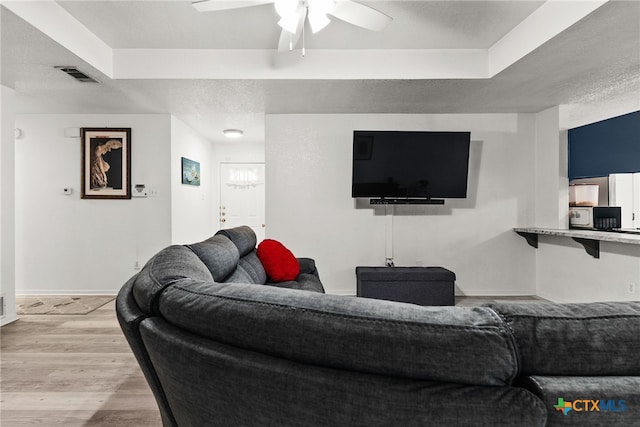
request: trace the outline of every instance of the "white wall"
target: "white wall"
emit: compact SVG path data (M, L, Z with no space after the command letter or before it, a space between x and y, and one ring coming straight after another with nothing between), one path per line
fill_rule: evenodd
M281 241L298 256L308 256L316 259L323 284L329 293L356 294L355 267L359 265L384 265L386 243L384 209L372 209L366 201L355 201L351 196L352 133L354 129L387 130L444 130L471 131L472 142L468 199L448 200L444 206L396 206L393 221L393 250L396 266L411 266L421 263L426 266L442 266L456 272L457 293L471 295L529 295L535 293L535 258L530 247L512 231L513 227L533 224L533 193L535 116L526 114L404 115L355 114L351 115L270 115L266 117L267 236Z
M198 133L175 117L171 117L171 232L173 244L180 244L191 243L203 240L213 235L218 228L216 195L218 190L213 189L215 173L212 144ZM181 160L182 156L200 163L201 179L201 186L195 186L182 184L181 177Z
M220 162L267 162L267 236L281 240L297 255L315 257L328 293L355 294L355 265L382 265L385 259L387 218L384 209L373 209L363 200L354 201L350 196L352 131L356 129L403 130L471 130L472 142L469 197L465 200L448 200L445 206L395 206L392 249L396 265L441 265L457 273L458 295L505 295L536 294L555 301L586 301L640 299L640 247L613 243L601 243L601 259L593 259L572 239L541 237L537 251L510 230L516 226L536 226L542 215L562 212L563 183L566 179L565 118L562 106L536 114L400 115L269 115L266 121L266 152L264 143L236 141L211 145L177 119L159 115L18 115L14 122L24 133L15 146L15 168L11 161L13 146L12 91L2 87L1 214L2 291L7 299L7 310L13 310L13 280L8 279L14 273L17 293L46 294L114 294L135 271L135 262L144 263L151 255L174 241L195 241L215 232ZM80 167L80 140L64 137L64 129L86 126L132 127L132 183L143 183L157 191L157 197L127 200L81 200L79 193ZM211 174L196 191L180 184L179 162L182 155L200 161L204 174L210 168ZM11 203L15 204L15 270L10 259L12 252ZM561 193L554 199L540 191L545 187ZM62 195L62 187L73 187L73 196ZM15 183L15 203L11 196L12 179ZM628 285L634 283L635 294L628 293Z
M539 247L536 251L537 261L537 271L536 269L538 296L557 302L583 302L640 300L640 246L607 242L600 242L600 258L596 259L586 253L581 245L569 238L542 236L539 240ZM629 293L629 284L635 284L635 292Z
M157 251L170 244L171 238L171 172L171 121L168 115L17 115L16 124L25 134L16 145L15 176L16 202L16 293L21 294L114 294L135 271L134 266L136 262L143 264ZM81 144L79 138L65 138L65 128L82 127L131 127L132 184L143 183L157 191L158 197L126 200L89 200L80 198L80 176ZM69 196L62 194L63 187L73 187L73 194Z
M535 226L547 228L559 228L564 229L568 228L568 206L569 202L568 189L568 177L567 133L560 131L560 105L536 114L535 143Z
M0 318L0 324L4 325L16 319L15 294L15 223L14 156L15 147L14 132L14 90L0 85L0 225L0 294L4 299L4 313Z
M541 236L536 254L536 289L539 296L557 302L582 302L640 300L640 246L606 242L600 242L600 258L596 259L587 254L581 245L569 238ZM625 98L618 103L609 100L606 104L596 105L565 106L555 107L537 114L536 135L536 226L554 228L568 228L568 177L567 129L571 127L587 124L581 117L587 117L594 122L637 110L637 104L630 110L620 109L629 104ZM634 292L629 292L629 284L634 284Z

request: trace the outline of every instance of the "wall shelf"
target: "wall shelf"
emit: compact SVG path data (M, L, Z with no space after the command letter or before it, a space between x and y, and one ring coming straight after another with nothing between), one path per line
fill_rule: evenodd
M538 248L538 239L539 235L548 235L553 236L568 237L581 244L587 253L595 258L599 258L601 241L620 243L627 244L640 245L640 232L617 232L590 230L574 229L551 229L530 227L524 228L514 228L513 230L519 235L526 239L527 243L534 248Z

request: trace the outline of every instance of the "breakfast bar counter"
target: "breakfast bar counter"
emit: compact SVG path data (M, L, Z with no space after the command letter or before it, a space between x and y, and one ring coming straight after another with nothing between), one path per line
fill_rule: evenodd
M531 227L513 228L516 233L526 239L528 244L535 248L538 248L538 236L541 235L568 237L583 245L586 251L595 258L599 258L600 246L600 241L612 242L626 244L640 245L640 230L626 231L605 231L586 229L554 229Z

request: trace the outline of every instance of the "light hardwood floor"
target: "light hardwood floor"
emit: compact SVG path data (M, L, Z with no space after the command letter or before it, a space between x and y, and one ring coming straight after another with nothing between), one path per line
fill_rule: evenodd
M151 392L119 327L115 314L115 303L111 302L87 315L23 315L19 320L0 329L0 427L38 426L57 427L94 426L125 427L142 427L161 426L160 416ZM496 300L508 300L526 303L537 303L546 301L533 297L458 297L457 305L477 305Z
M115 316L115 303L111 302L87 315L22 315L19 320L0 329L0 426L5 427L35 426L60 427L89 426L134 427L161 426L160 416L154 398L120 329Z

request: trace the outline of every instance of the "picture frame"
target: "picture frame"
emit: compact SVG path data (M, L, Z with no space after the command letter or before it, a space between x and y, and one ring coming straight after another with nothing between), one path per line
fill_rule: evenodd
M199 186L201 181L200 172L200 163L196 161L183 157L181 159L182 169L181 167L182 184L189 185Z
M81 199L131 199L131 128L81 128L82 163L81 168Z

